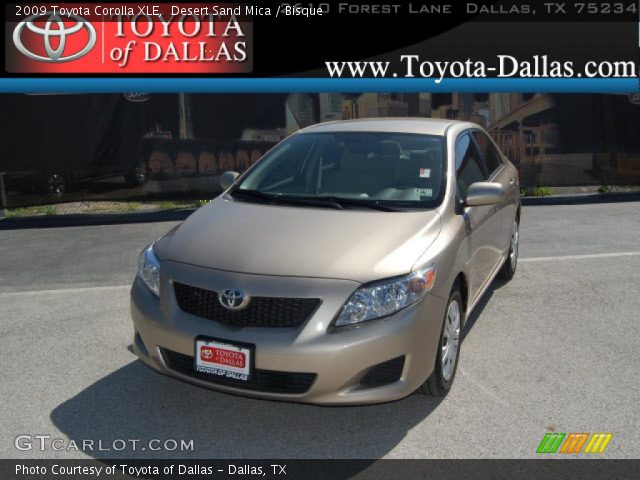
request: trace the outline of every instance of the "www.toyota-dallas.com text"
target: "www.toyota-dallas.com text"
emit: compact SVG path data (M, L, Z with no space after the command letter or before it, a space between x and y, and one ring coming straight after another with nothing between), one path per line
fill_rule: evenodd
M355 78L375 77L382 78L432 78L439 84L446 78L486 78L490 77L503 78L633 78L638 76L638 66L635 61L627 60L603 61L588 61L582 66L578 66L572 61L553 60L546 55L535 55L525 60L509 55L497 55L494 63L471 59L451 61L440 61L424 60L418 55L402 55L399 59L399 68L395 69L391 61L325 61L328 76L338 78L342 77Z

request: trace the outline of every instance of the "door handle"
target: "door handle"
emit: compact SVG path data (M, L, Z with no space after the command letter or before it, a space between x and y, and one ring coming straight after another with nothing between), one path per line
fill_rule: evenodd
M515 180L512 176L509 180L509 184L512 185L514 185L515 184Z

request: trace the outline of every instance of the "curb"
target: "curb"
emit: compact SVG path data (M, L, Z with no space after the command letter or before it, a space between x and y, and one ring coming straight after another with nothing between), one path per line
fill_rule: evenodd
M39 228L50 228L80 226L108 225L134 223L148 223L170 221L183 221L197 209L188 207L187 209L155 211L151 212L84 214L74 214L15 218L3 217L0 209L0 230ZM522 205L527 206L556 205L570 205L604 203L611 203L640 201L640 192L616 192L614 193L599 193L556 195L541 197L522 197Z
M134 223L148 223L170 221L184 221L196 208L189 208L187 209L152 211L154 212L120 213L82 214L75 214L10 218L0 219L0 230L4 230L38 228L48 228L84 226L108 225Z
M548 205L570 205L583 204L606 203L629 202L640 201L640 192L614 192L612 193L593 193L577 194L555 195L540 197L522 197L521 204L527 206Z

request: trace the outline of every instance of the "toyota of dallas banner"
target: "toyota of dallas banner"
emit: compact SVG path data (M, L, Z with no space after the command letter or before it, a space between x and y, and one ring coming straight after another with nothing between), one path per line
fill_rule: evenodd
M152 5L127 4L116 7L67 5L19 6L19 10L9 12L11 16L5 31L5 62L8 72L33 74L42 73L168 73L235 74L252 72L252 23L247 19L257 13L254 9L239 5L213 6L204 4Z

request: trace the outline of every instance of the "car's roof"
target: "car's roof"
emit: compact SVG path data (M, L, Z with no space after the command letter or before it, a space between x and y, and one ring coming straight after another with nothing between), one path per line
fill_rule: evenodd
M326 122L313 125L300 130L300 133L333 132L378 132L401 133L413 133L435 135L446 135L447 130L454 125L465 125L469 128L478 128L479 126L469 122L464 122L447 119L429 118L385 117L387 118L371 118Z

